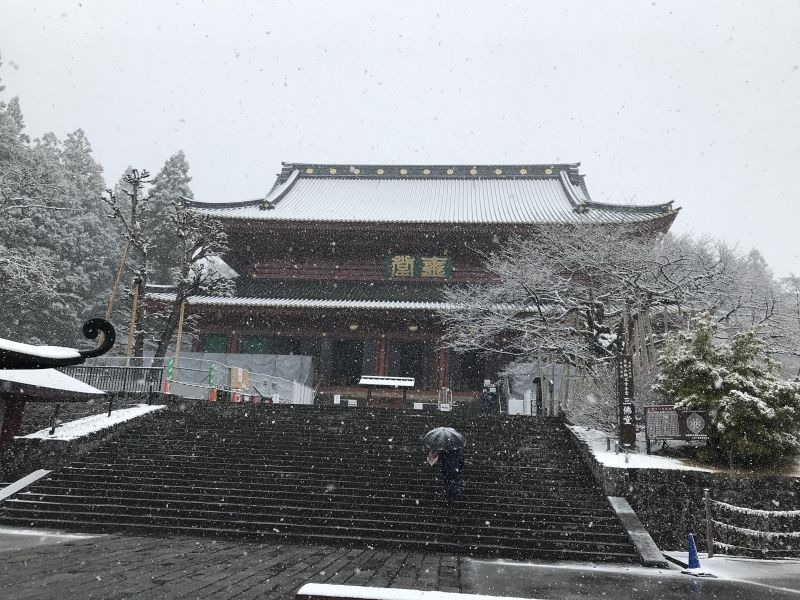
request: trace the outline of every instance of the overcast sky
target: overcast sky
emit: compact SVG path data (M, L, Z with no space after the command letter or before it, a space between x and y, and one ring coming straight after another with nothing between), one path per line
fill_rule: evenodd
M282 162L464 164L580 162L594 200L614 202L655 203L673 200L683 208L674 229L710 235L760 249L778 276L800 271L798 195L794 177L800 158L800 1L725 1L445 2L272 2L59 1L3 0L0 6L0 48L5 98L20 95L29 135L85 129L111 185L129 164L156 172L170 155L182 148L190 161L195 197L208 202L262 197L272 184Z

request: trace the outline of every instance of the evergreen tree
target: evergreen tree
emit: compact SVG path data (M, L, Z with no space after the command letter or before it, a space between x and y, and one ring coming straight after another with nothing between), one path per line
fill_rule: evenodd
M50 133L33 142L27 135L18 99L14 98L7 103L0 101L0 314L0 336L31 342L74 344L81 341L80 326L83 319L96 312L97 302L108 282L108 267L113 249L102 225L103 209L98 196L103 187L102 170L91 156L91 148L82 131L71 133L63 143Z
M151 264L152 282L160 284L175 284L180 273L176 271L183 260L180 249L176 243L175 228L176 207L182 198L193 199L193 194L190 186L189 165L183 151L179 151L166 161L159 173L155 176L151 190L152 199L146 208L147 229L151 240L152 257Z
M704 410L710 411L715 429L713 441L720 451L734 455L751 463L776 463L791 460L800 450L800 381L783 381L776 375L777 363L767 356L765 344L754 330L735 334L729 344L714 343L718 325L711 319L703 316L692 333L683 332L670 338L661 359L662 373L652 388L663 394L680 408Z

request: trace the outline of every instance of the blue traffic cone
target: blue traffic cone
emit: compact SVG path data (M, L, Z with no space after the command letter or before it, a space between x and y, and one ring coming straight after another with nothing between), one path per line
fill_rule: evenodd
M694 539L693 534L689 533L688 536L688 569L700 569L701 567L696 546Z

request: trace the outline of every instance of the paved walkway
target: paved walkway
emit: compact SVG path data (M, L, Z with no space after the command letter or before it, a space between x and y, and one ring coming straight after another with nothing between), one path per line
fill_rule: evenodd
M0 531L0 597L4 600L42 599L131 598L163 599L186 598L289 600L303 583L311 582L487 594L528 598L568 600L608 598L623 600L698 600L707 599L744 600L783 599L800 600L800 590L794 592L796 563L787 563L785 572L776 564L770 565L771 575L757 582L743 581L741 571L736 578L698 579L681 574L679 569L649 569L633 565L600 565L573 563L520 563L509 561L474 560L441 554L316 546L261 544L197 538L154 538L111 535L79 539L51 536L40 530L35 546L19 549L19 540L3 544Z
M11 600L52 598L60 600L94 598L149 598L156 599L193 598L283 600L292 598L296 589L306 582L330 583L467 592L460 579L462 559L452 556L371 549L354 549L314 546L259 544L191 538L161 539L113 535L0 553L0 598Z

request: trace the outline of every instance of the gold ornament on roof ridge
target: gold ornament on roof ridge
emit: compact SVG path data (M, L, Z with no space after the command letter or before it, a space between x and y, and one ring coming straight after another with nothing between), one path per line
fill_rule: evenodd
M383 175L385 171L384 170L383 168L378 168L376 171L377 174L379 175Z
M305 174L313 174L314 170L315 169L308 167L310 168L306 168L305 172L307 173Z

